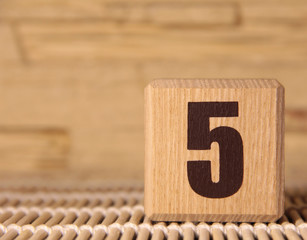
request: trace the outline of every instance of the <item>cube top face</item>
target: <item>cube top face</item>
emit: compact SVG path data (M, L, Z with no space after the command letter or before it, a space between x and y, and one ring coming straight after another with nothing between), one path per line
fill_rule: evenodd
M252 80L229 80L178 79L174 80L157 80L148 85L145 90L145 212L152 220L165 221L274 221L282 215L284 208L284 156L283 152L284 116L284 88L275 80L256 79Z

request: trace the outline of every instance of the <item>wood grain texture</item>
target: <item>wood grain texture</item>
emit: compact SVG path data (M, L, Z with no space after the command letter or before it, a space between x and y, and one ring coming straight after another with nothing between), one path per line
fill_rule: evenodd
M49 19L53 20L57 18L62 19L84 19L102 17L101 2L96 0L86 2L77 0L66 0L62 1L58 0L48 0L44 1L38 0L28 0L26 1L15 0L11 1L0 1L0 19L11 19L9 20L18 19Z
M255 78L276 78L284 85L287 92L286 99L286 130L288 138L286 142L286 170L287 182L306 182L306 136L307 86L306 77L307 25L306 16L307 2L302 0L268 1L217 0L213 1L167 0L144 0L140 1L108 0L1 0L0 5L0 128L5 129L32 129L33 127L53 129L62 129L68 134L71 147L64 165L58 165L65 174L69 171L99 178L118 178L143 179L143 89L148 82L156 78L197 78L201 77L220 78L250 77ZM39 155L33 154L33 160L28 163L11 165L14 153L5 155L5 161L8 174L23 171L40 174L49 168L37 168L32 164L40 161ZM22 155L19 145L12 145ZM40 146L32 152L40 152Z
M12 171L20 173L29 172L32 168L37 170L46 168L50 170L66 169L68 165L68 157L70 149L70 141L68 133L62 129L51 129L29 128L18 128L15 127L9 128L0 129L0 156L1 172L7 172Z
M252 79L248 80L214 80L192 79L176 79L172 80L156 80L149 84L145 90L145 212L151 219L161 221L274 221L282 215L284 207L284 94L284 88L275 80ZM240 133L243 141L243 154L244 158L243 183L237 193L225 198L210 198L201 196L192 190L187 175L187 162L193 160L215 159L215 164L212 164L213 179L222 178L218 175L221 162L216 164L219 154L216 147L208 151L187 150L187 113L188 102L238 102L238 117L210 117L210 130L223 126L231 127Z
M237 22L238 8L237 4L227 1L215 2L183 1L178 2L170 1L119 1L97 0L91 0L86 2L77 0L66 0L62 1L56 0L51 1L29 0L25 1L15 0L10 1L4 1L0 2L0 19L21 20L31 20L35 19L48 20L56 19L67 20L95 20L99 19L109 21L113 21L121 23L125 22L140 23L145 22L151 24L160 24L166 26L201 26L224 26L235 25Z
M67 134L69 148L62 168L53 168L53 170L61 170L65 175L67 171L83 174L92 177L115 178L114 173L120 172L121 178L143 179L143 89L137 83L136 67L128 62L116 63L109 61L94 65L90 64L86 67L73 65L57 66L12 67L0 68L0 93L2 102L0 108L0 129L19 132L19 129L63 129ZM37 170L50 172L51 168L46 167L37 168L38 163L42 161L40 167L44 165L41 155L37 154L49 146L51 153L53 148L52 134L47 132L46 140L49 145L41 149L40 145L44 140L35 145L29 137L29 146L33 151L32 158L28 157L27 152L16 144L10 143L13 153L5 155L5 169L1 173L8 169L18 172L23 171L39 174ZM15 155L24 155L23 164L13 164L16 160ZM127 79L136 79L133 84ZM17 135L14 141L23 136ZM47 72L51 73L41 78ZM121 69L121 71L114 71L114 69ZM131 163L135 164L135 167L131 167ZM4 150L9 143L3 146ZM27 169L22 168L27 165Z
M191 27L226 26L232 26L237 24L238 14L238 5L231 2L222 2L218 3L208 2L197 2L193 1L177 2L165 1L157 2L159 1L148 2L144 1L140 2L114 1L110 1L105 4L104 13L106 18L118 22L147 23L148 25L155 24L165 27Z
M235 60L248 59L259 63L259 58L266 57L260 60L267 61L306 60L305 53L297 49L305 48L306 32L289 31L277 29L271 30L267 28L262 29L258 29L243 27L237 29L233 27L221 28L206 31L202 28L192 28L187 32L186 28L182 28L164 27L158 24L154 25L146 23L136 24L131 23L121 24L115 21L99 21L78 23L74 22L29 22L25 21L18 24L18 30L23 39L24 46L27 50L29 60L36 62L72 60L89 60L118 59L145 60L205 60L206 58L218 56L226 59L233 58L236 53ZM290 46L289 42L296 45ZM185 51L178 51L183 48Z

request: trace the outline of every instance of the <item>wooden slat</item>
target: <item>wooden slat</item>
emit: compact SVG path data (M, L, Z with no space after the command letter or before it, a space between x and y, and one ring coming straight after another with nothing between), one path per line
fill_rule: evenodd
M62 19L77 19L96 18L102 16L102 8L101 1L97 0L81 1L83 0L63 0L65 1L57 0L25 0L27 1L19 0L14 0L10 1L0 1L0 19L35 19L39 18L44 19L49 19L53 20L57 18Z
M242 18L245 25L262 26L266 25L272 28L280 26L291 28L295 28L306 27L307 23L306 14L307 16L307 6L306 1L298 0L293 1L242 1L240 2Z
M42 129L36 128L0 127L0 156L1 172L9 171L20 172L26 172L36 170L46 170L65 169L68 163L69 141L68 133L60 129Z
M191 26L195 25L203 26L236 25L238 18L238 10L237 5L229 1L210 2L188 1L176 2L172 1L130 1L132 2L122 1L90 0L91 1L69 0L60 1L48 0L44 1L38 0L29 0L25 1L19 0L13 0L11 1L2 1L0 4L0 19L44 19L55 20L53 19L80 20L101 19L109 21L124 22L143 22L166 25L186 25Z
M271 62L275 63L286 62L293 65L293 61L300 62L305 62L307 58L305 54L307 35L304 31L297 32L293 30L289 31L275 31L263 30L256 32L251 29L223 30L213 30L209 32L191 31L187 32L183 30L170 30L152 27L144 31L146 26L139 26L131 25L123 26L115 24L111 25L100 22L94 23L85 23L81 24L75 23L37 23L21 24L19 30L23 40L23 45L29 61L37 62L47 61L95 61L111 59L150 60L175 60L179 59L186 60L208 61L212 62L215 59L222 61L229 59L244 62L252 62L256 64Z
M119 22L144 22L150 24L157 24L165 26L190 27L222 26L230 26L238 24L238 8L237 4L224 2L215 3L213 2L200 2L196 1L174 2L170 1L158 2L138 2L116 1L110 1L104 5L104 14L107 19Z

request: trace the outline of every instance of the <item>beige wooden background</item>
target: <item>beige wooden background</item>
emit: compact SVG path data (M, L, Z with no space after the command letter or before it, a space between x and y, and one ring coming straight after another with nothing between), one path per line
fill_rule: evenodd
M103 178L120 178L143 179L143 88L152 78L169 77L243 78L247 77L278 78L286 88L286 169L288 182L302 180L306 174L307 166L307 23L307 2L302 0L203 0L144 0L140 1L76 0L1 0L0 5L0 170L2 174L22 173L27 175L60 173Z

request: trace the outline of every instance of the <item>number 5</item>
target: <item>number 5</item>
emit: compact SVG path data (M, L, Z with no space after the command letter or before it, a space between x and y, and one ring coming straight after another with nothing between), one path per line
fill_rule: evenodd
M219 145L219 159L220 177L219 182L216 183L212 182L210 161L204 160L188 161L187 166L188 178L191 188L199 195L210 198L224 198L235 194L241 187L243 180L243 144L241 136L239 132L233 128L224 126L218 127L210 131L209 118L212 117L238 117L238 102L188 102L188 137L187 148L190 150L207 150L211 148L211 143L216 141Z

